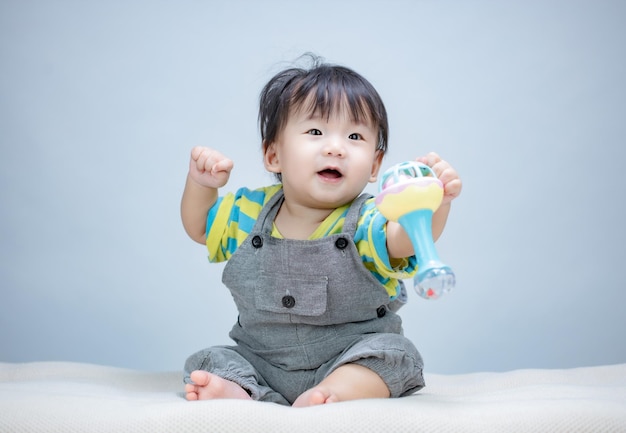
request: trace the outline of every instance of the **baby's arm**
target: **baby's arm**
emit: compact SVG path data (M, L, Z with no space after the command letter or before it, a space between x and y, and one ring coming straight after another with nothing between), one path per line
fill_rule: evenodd
M204 244L206 237L206 221L208 212L218 198L218 189L226 184L234 163L217 151L209 148L196 146L192 149L189 170L181 203L181 214L183 225L188 235L197 242Z
M427 155L416 159L432 168L439 180L443 183L444 189L444 195L440 206L432 217L432 234L435 241L439 238L445 227L451 206L451 201L460 194L462 187L462 183L455 169L446 161L441 159L438 154L432 152ZM390 258L402 258L410 256L414 254L412 243L403 228L397 222L389 221L387 224L387 246Z

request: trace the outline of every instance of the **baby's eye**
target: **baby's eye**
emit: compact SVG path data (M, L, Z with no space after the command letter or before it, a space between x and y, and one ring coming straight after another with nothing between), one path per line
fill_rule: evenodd
M349 135L349 139L354 140L358 140L362 139L362 138L361 134L355 133L353 133Z
M313 135L322 135L322 132L318 129L312 129L308 131L308 134Z

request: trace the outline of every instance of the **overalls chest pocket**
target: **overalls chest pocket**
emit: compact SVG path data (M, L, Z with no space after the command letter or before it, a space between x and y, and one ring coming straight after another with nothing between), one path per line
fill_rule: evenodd
M297 276L278 273L267 274L262 273L255 282L255 305L258 310L277 313L314 317L323 315L327 311L328 297L328 276Z

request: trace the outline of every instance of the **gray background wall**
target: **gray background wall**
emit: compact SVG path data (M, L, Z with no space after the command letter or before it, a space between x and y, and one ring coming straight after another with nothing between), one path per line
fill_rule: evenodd
M376 86L386 102L391 122L391 150L383 167L435 150L456 166L465 183L438 248L443 259L454 267L459 282L453 294L433 303L412 295L403 312L406 333L422 351L428 372L455 373L533 368L561 368L626 362L624 260L626 253L624 160L626 128L625 1L340 1L110 1L0 1L0 362L67 360L150 370L180 370L187 355L205 346L229 343L227 333L237 316L229 294L220 281L222 266L208 264L204 248L185 237L179 218L179 203L192 145L211 145L230 155L237 165L227 189L271 183L262 166L256 115L257 94L269 77L307 50L360 71Z

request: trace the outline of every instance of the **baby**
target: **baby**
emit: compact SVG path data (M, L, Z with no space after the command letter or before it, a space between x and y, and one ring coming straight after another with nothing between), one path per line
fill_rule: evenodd
M234 162L214 149L194 147L181 205L182 222L190 238L207 246L211 262L227 261L222 280L231 292L240 314L229 335L236 345L211 347L189 356L185 366L186 398L190 400L229 398L269 401L299 407L356 399L398 397L412 394L423 387L422 358L412 342L402 335L401 318L395 313L407 299L402 279L411 278L417 270L412 243L399 224L386 220L376 208L372 197L362 192L368 182L375 182L387 147L388 127L386 110L375 88L364 78L347 67L325 64L316 59L310 68L290 68L275 75L261 91L259 116L265 168L277 177L279 184L253 189L243 188L220 197L217 190L227 183ZM451 202L461 191L461 182L455 170L434 152L418 159L431 166L444 185L444 201L433 217L433 236L436 240L445 226Z

